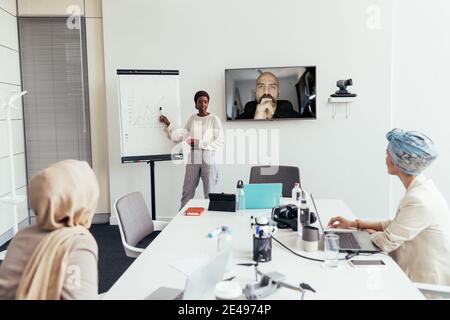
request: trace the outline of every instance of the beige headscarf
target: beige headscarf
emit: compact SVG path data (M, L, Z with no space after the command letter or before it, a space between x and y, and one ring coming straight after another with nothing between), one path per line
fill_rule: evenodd
M28 187L28 196L31 207L37 216L37 223L40 228L52 231L40 241L33 253L20 280L16 294L16 299L60 299L64 283L68 260L68 254L75 235L88 233L97 204L99 193L98 183L95 174L86 162L74 160L65 160L56 163L41 171L32 177Z

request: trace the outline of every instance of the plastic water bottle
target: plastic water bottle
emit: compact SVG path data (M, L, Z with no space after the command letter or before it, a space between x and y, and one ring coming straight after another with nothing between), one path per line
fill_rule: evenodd
M294 188L292 190L292 203L297 205L299 204L302 197L302 191L300 187L299 183L295 183L294 186Z
M238 212L244 211L246 206L245 203L245 198L244 185L242 180L238 180L237 184L236 199L236 207Z
M226 249L232 246L232 231L230 227L226 226L222 226L221 229L222 230L217 239L217 251L221 251ZM230 258L228 259L225 272L227 273L231 271L233 264L232 259L233 261L233 256L234 255L230 254Z
M306 226L311 224L310 212L305 199L303 199L302 198L301 203L299 210L299 220L302 226Z
M301 205L297 204L298 208L297 215L297 231L300 237L302 236L303 228L303 226L305 226L304 220L305 214L309 214L309 209L306 205L306 200L302 199L300 204Z
M231 228L230 228L227 226L223 226L221 227L221 231L219 234L217 238L217 250L220 251L228 247L229 246L231 246Z

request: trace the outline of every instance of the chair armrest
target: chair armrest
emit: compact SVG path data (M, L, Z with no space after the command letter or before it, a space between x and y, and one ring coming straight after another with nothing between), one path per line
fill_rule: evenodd
M124 242L122 242L123 245L127 256L130 257L138 257L145 249L132 246Z
M156 231L160 231L164 229L169 223L170 222L158 220L153 220L154 226L154 230Z

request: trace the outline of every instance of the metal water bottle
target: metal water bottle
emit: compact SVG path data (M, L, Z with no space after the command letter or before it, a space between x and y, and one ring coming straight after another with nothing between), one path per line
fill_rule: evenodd
M244 185L242 180L238 180L237 184L236 197L236 208L238 212L244 211L246 206L245 203L245 198Z

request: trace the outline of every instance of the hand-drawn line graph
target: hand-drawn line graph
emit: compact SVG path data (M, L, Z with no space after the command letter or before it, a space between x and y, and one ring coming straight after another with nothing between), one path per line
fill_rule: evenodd
M164 106L165 97L160 97L155 101L148 101L142 97L137 100L134 93L131 93L127 98L127 107L128 123L130 127L135 128L159 128L164 126L159 122L160 108Z

